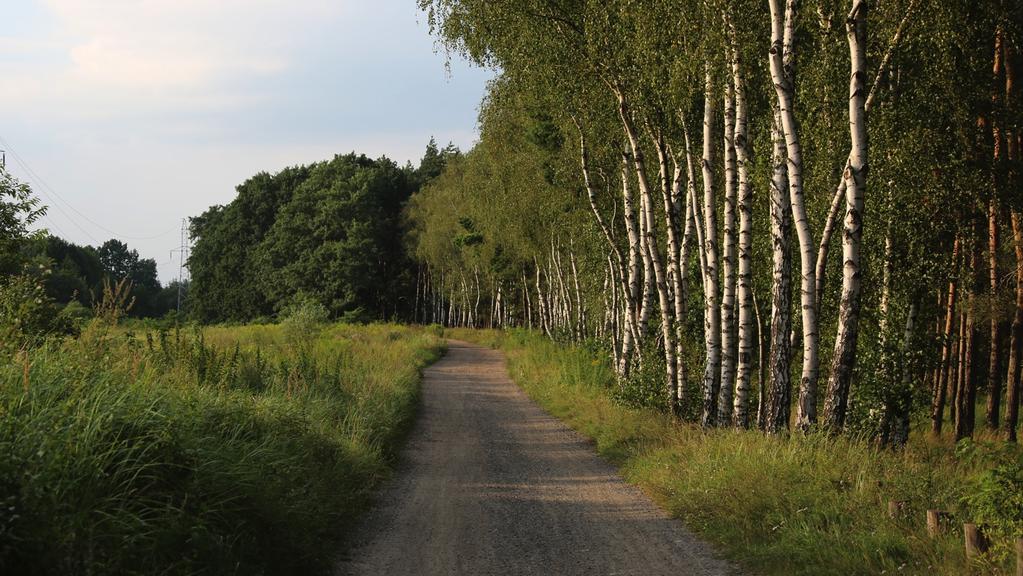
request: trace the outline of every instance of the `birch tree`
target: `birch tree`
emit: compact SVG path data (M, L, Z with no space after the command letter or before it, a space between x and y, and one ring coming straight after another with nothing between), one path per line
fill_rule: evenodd
M780 0L768 0L771 14L771 46L769 52L770 71L778 103L782 132L785 139L790 203L800 248L801 292L800 300L802 327L803 361L799 392L797 427L805 430L816 422L817 383L819 366L818 351L819 342L816 307L816 264L815 247L804 201L802 144L795 112L795 33L797 10L797 0L787 0L783 9Z
M847 34L850 58L849 113L851 152L844 176L846 183L846 210L843 239L843 279L838 328L825 408L825 422L827 427L834 431L840 430L845 424L850 382L855 362L859 326L861 270L860 259L863 211L867 172L867 133L865 103L866 99L866 61L867 5L865 0L854 0L847 21Z

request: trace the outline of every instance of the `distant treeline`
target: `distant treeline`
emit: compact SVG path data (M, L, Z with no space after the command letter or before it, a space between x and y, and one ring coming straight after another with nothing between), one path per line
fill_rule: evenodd
M272 317L296 301L313 301L327 309L331 317L350 320L404 318L411 314L415 266L411 264L404 245L403 208L412 194L442 171L447 159L459 153L452 145L441 150L432 139L419 167L400 166L385 157L376 160L353 153L335 156L332 160L284 169L274 174L259 173L237 187L237 197L227 205L213 207L190 221L194 243L188 264L192 280L189 303L191 316L203 322L246 321Z
M178 309L178 284L175 280L166 286L161 285L157 275L156 260L140 258L138 251L115 239L108 240L98 247L78 245L55 236L47 235L32 240L25 248L26 269L39 278L46 293L56 304L91 308L94 302L102 294L104 279L113 283L124 281L130 284L130 316L140 318L158 318ZM185 284L182 292L188 290Z

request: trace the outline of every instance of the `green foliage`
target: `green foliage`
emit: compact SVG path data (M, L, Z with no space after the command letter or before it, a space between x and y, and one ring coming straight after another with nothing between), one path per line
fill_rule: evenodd
M188 263L193 282L189 289L192 312L201 321L242 321L275 313L301 292L320 301L335 318L361 310L372 319L405 314L412 276L402 240L401 211L419 178L409 169L402 169L386 158L375 160L349 153L325 162L283 170L275 175L259 174L238 187L238 197L228 205L215 207L191 221L192 234L196 241ZM438 170L454 152L434 150L435 158L429 152L425 161L440 162L440 166L423 166L424 173Z
M667 405L667 401L664 385L665 364L662 354L656 346L656 342L651 339L646 341L643 353L643 361L636 366L630 373L628 378L609 388L610 397L617 403L632 408L646 408L663 410Z
M964 503L971 513L972 520L982 526L986 535L992 542L990 553L991 558L997 565L1010 560L1015 551L1014 542L1023 532L1023 452L1002 449L1000 454L986 456L982 461L993 461L1001 463L985 472L974 480L964 499ZM969 443L971 451L974 451L972 443Z
M320 302L305 294L299 293L289 305L280 313L282 329L289 341L295 344L301 344L315 339L319 332L329 319L329 312Z
M187 335L181 331L150 333L141 338L121 328L85 332L81 338L31 349L0 368L0 572L11 574L262 574L329 573L335 551L374 487L385 477L398 437L413 416L419 369L438 355L436 338L394 326L329 327L302 352L287 346L283 328L271 326L215 328Z
M27 274L0 278L0 358L16 350L32 346L39 343L49 336L60 336L71 332L75 329L70 319L60 314L60 310L46 293L41 278Z
M28 185L18 181L5 170L0 167L0 279L18 273L24 262L23 249L33 235L28 231L28 227L45 214L46 208L40 206L38 198L34 197Z
M177 290L175 281L165 288L159 283L155 259L140 258L138 251L115 239L108 240L98 247L80 246L51 235L47 235L33 240L25 249L25 254L33 262L43 263L50 271L44 279L45 292L56 302L65 306L73 301L90 308L102 296L105 280L115 283L125 280L129 283L134 304L129 312L130 316L137 318L151 318L160 317L177 308Z

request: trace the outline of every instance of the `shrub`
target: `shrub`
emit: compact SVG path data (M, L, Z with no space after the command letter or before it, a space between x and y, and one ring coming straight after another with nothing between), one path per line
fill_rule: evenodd
M282 310L280 315L282 328L287 339L293 344L299 344L316 337L329 318L329 313L325 306L313 297L299 293L289 305Z
M51 335L63 335L72 331L71 322L59 314L59 310L54 301L46 294L42 281L24 274L0 280L0 351L9 353L17 349L36 345Z
M979 476L966 498L966 503L972 514L974 521L984 527L985 532L992 540L991 556L997 561L1006 560L1013 551L1015 540L1023 535L1023 457L1016 460L999 465Z

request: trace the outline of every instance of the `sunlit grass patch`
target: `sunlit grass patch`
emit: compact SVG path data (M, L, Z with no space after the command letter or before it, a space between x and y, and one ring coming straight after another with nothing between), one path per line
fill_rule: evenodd
M0 367L0 574L288 574L327 571L338 543L388 470L400 436L414 415L421 369L438 357L442 346L438 338L422 331L383 325L362 327L329 326L305 342L286 336L278 326L219 327L143 333L121 328L85 331L80 339L57 342L22 353Z
M639 486L668 511L754 573L774 575L921 574L930 575L1007 574L1011 563L1006 554L986 558L969 566L964 558L961 524L982 512L968 505L965 496L995 464L1020 461L1020 449L983 441L958 447L917 434L906 451L882 451L864 439L817 435L780 438L754 431L702 429L677 422L657 410L628 408L611 401L616 381L608 363L586 348L554 343L539 335L524 332L448 331L450 335L498 347L507 353L511 377L548 411L594 441L596 451L620 468L625 479ZM928 507L948 511L954 518L943 535L933 539L927 536L925 518ZM901 510L895 519L888 515L888 501L900 502Z

